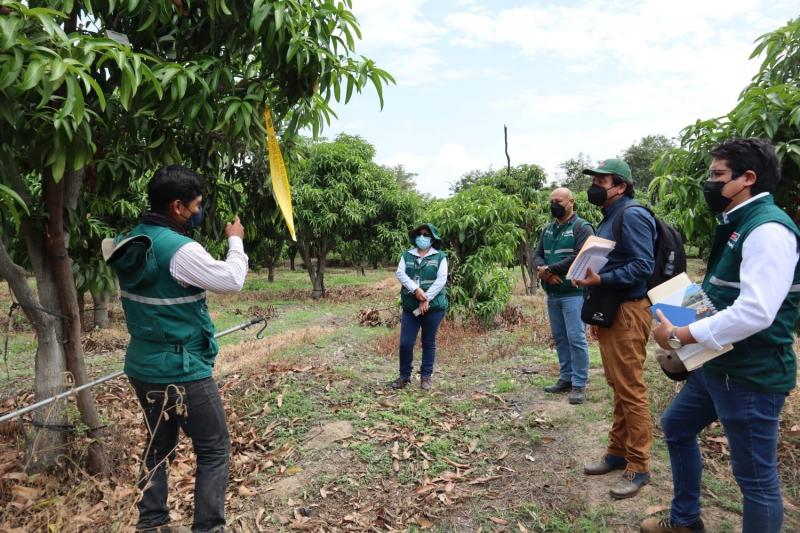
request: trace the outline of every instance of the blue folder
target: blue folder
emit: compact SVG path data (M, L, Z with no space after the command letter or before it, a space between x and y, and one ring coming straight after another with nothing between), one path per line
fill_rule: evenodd
M695 309L660 303L652 305L651 310L654 318L658 319L655 311L660 310L675 327L687 326L697 320L697 313Z

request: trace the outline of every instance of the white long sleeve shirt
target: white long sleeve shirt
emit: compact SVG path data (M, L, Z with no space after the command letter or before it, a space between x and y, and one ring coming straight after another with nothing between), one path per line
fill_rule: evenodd
M229 248L225 261L215 260L205 249L202 245L196 242L187 243L179 248L170 261L170 273L174 279L184 286L192 286L218 293L232 293L240 291L243 287L247 272L249 259L245 253L242 239L237 236L232 236L227 239Z
M425 293L428 301L431 301L439 294L446 284L448 272L448 265L447 260L444 256L439 264L436 279ZM406 265L404 257L401 256L396 273L396 277L407 290L413 293L420 287L407 275L405 271ZM416 263L420 264L422 257L416 247L408 251L415 256ZM437 253L436 249L431 247L425 256Z
M689 327L692 335L705 349L720 350L722 346L740 341L771 326L781 305L791 289L796 265L800 258L797 239L794 233L780 223L765 223L751 231L742 245L742 262L740 266L740 294L732 305L712 316L693 323ZM762 193L736 207L733 211L768 193Z

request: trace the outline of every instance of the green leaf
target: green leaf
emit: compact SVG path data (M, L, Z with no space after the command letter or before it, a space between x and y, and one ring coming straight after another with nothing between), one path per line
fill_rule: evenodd
M39 83L43 77L44 69L44 62L33 60L28 67L21 83L17 88L23 91L28 91Z
M5 64L6 68L3 71L3 73L0 77L0 89L5 89L15 82L18 77L23 65L23 55L20 49L14 49L14 58L9 62L8 60Z
M21 22L21 19L15 16L2 16L0 19L0 31L2 32L3 44L3 49L10 49L15 45L17 28Z
M28 207L19 195L15 191L8 187L0 183L0 195L4 195L11 198L15 202L24 210L26 214L31 215Z

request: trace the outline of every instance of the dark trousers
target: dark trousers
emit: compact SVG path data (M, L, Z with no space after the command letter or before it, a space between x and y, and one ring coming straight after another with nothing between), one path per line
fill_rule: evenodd
M777 451L780 414L786 397L786 393L769 393L756 391L745 385L725 377L713 375L700 369L691 373L686 384L662 416L662 426L668 447L672 469L674 492L670 517L674 524L690 525L700 517L702 461L697 435L714 420L720 421L727 437L732 470L743 496L743 533L778 533L783 524L783 506L778 470Z
M217 385L212 378L175 384L152 384L129 378L144 412L150 438L145 450L145 468L140 475L139 488L145 492L138 505L139 513L138 529L153 529L170 522L169 511L167 504L167 461L173 458L179 435L179 427L191 439L197 460L194 499L195 509L192 530L199 533L223 531L225 523L224 507L231 444L224 411Z
M426 313L415 317L411 311L403 310L401 321L400 342L399 352L400 358L400 376L404 378L410 378L413 364L413 350L420 328L422 332L422 359L420 372L422 377L428 377L432 376L435 359L436 343L436 334L439 326L445 314L445 310L430 310Z

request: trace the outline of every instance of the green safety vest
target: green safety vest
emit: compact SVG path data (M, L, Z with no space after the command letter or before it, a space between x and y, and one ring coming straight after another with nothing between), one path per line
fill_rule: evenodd
M794 327L797 319L800 301L800 263L795 268L793 283L773 322L768 328L734 344L733 350L704 364L704 371L717 375L726 375L759 391L778 393L791 391L796 383L796 358L792 347ZM800 230L788 215L774 204L773 196L769 195L755 200L727 216L727 222L719 216L706 276L702 284L703 288L718 311L728 307L738 298L740 291L740 280L739 276L743 244L750 232L762 224L777 222L790 229L800 240ZM769 284L770 280L758 280Z
M576 215L564 224L559 223L555 220L545 228L542 234L544 258L547 266L555 264L575 253L575 242L574 230L576 225L581 226L590 223ZM566 275L562 275L562 283L558 285L551 285L547 283L542 283L544 290L550 295L556 297L583 295L583 289L572 285L571 281L566 279Z
M121 298L131 339L126 353L124 371L129 376L145 382L156 383L188 382L211 376L218 348L214 335L215 329L209 314L204 290L194 287L183 287L170 275L170 261L178 249L193 240L168 228L140 223L125 237L146 236L124 249L123 254L109 262L119 278Z
M405 263L405 272L423 291L427 291L436 279L440 262L447 257L445 253L441 251L427 255L420 260L419 264L417 263L418 257L414 255L408 250L403 255ZM419 302L416 298L413 293L402 287L401 290L401 303L404 310L412 311L419 306ZM444 310L448 308L448 303L445 292L447 287L443 287L441 291L434 298L429 304L431 310Z

